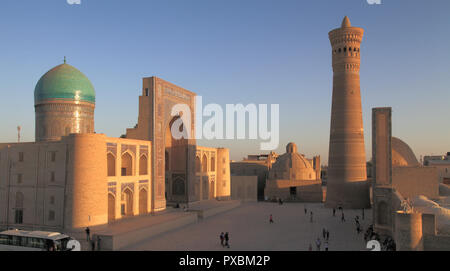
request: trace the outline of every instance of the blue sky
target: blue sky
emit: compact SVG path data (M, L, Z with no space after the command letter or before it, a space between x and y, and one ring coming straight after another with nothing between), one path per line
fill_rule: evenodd
M371 107L393 106L393 134L408 143L418 156L425 154L440 154L450 150L450 88L450 1L442 0L382 0L382 5L370 5L364 0L301 1L297 0L159 0L82 0L80 5L70 5L64 0L3 0L0 9L0 142L11 142L17 139L16 126L21 124L23 141L34 141L34 114L33 93L35 85L41 76L52 67L62 63L63 57L89 77L96 90L96 132L118 137L137 122L138 103L143 77L155 75L202 95L204 103L244 103L276 103L280 105L280 145L276 152L284 152L285 145L291 141L296 142L300 151L308 156L320 154L327 163L332 87L331 51L327 32L339 26L344 16L349 16L352 25L364 28L365 34L361 48L361 86L367 157L371 151ZM259 142L246 140L199 142L207 146L223 146L231 149L231 158L237 160L250 153L259 153Z

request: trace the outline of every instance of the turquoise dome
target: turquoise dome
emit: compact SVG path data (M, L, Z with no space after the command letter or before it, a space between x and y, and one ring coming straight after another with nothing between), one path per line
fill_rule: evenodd
M73 66L64 63L53 68L42 76L36 85L34 94L35 100L35 104L45 100L67 100L82 101L91 103L95 103L95 91L93 86L89 79L86 76Z

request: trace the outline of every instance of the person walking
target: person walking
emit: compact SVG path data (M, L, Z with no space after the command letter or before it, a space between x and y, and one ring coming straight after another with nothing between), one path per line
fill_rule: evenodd
M364 220L364 208L362 208L362 220Z
M342 211L341 220L343 222L345 222L345 217L343 212Z
M333 217L335 217L336 211L335 207L334 209L333 207Z
M89 243L90 239L90 231L89 227L86 227L85 231L86 233L87 240Z
M229 243L229 234L230 233L226 232L224 237L225 241L225 246L228 248L230 248Z
M272 214L270 214L269 221L269 223L274 223L273 219Z
M328 242L329 238L329 232L327 229L326 235L326 239Z
M93 240L90 241L91 245L91 251L95 251L95 241Z
M326 237L326 231L324 227L322 233L324 240Z
M324 247L326 252L327 250L328 252L328 242L325 242Z
M221 246L223 247L224 245L224 234L225 233L221 232L220 237Z
M321 242L320 238L317 238L316 243L316 247L317 251L320 251Z
M307 214L307 209L305 204L304 208L304 212L306 216Z
M100 236L97 236L97 250L100 251L101 249L101 240Z

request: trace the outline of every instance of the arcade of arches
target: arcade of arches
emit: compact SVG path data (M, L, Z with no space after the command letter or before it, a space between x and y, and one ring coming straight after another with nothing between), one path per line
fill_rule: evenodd
M114 144L108 144L107 161L108 191L108 222L110 223L121 218L126 217L146 214L151 212L150 199L151 192L149 188L151 177L149 155L151 142L147 142L148 145ZM118 157L119 148L121 153Z
M195 193L196 197L200 200L207 200L216 198L217 194L216 181L219 172L216 171L217 166L216 163L218 154L216 148L212 148L204 147L197 146L196 156L195 161L196 177L195 188Z

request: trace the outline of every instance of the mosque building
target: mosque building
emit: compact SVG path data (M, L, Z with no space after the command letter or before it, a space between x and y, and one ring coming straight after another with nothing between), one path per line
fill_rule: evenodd
M95 132L94 117L96 97L94 87L88 78L64 59L64 63L53 68L43 75L37 83L34 91L35 111L35 142L17 143L0 143L0 228L38 229L58 231L83 228L89 226L104 225L122 218L157 212L166 209L166 205L181 202L190 202L208 199L229 199L230 193L229 150L222 148L204 148L196 145L195 140L187 139L174 140L166 131L174 119L168 116L170 101L187 103L194 109L195 94L156 77L144 78L143 94L140 98L138 125L133 129L128 129L125 138L113 138ZM196 162L199 169L196 173ZM150 89L149 82L154 88ZM167 120L159 117L166 116Z

